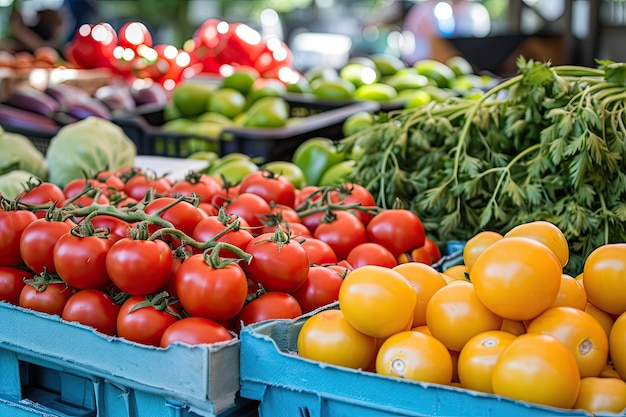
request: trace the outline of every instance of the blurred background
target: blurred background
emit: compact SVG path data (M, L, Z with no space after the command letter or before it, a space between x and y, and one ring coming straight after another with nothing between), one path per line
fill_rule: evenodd
M340 67L353 57L382 53L395 55L410 63L424 57L442 60L454 55L462 55L477 68L499 74L506 74L515 70L515 58L520 55L557 64L567 63L594 66L596 58L623 61L626 57L621 42L626 32L626 1L584 0L375 0L0 0L0 48L14 49L11 19L12 10L19 9L24 23L47 33L52 30L40 21L51 17L45 14L51 10L57 12L55 47L62 51L64 42L71 40L81 23L109 22L117 31L128 21L142 21L150 30L154 44L165 43L182 46L206 19L217 18L232 22L242 22L259 31L263 37L277 37L285 42L293 53L293 64L296 69L303 70L322 63Z

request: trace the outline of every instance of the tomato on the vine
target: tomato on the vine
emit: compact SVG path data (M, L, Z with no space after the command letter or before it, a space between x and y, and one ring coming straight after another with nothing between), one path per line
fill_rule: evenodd
M229 216L222 210L215 216L210 216L201 220L194 229L191 235L193 239L199 242L206 242L211 240L221 233L223 234L216 239L216 242L221 242L230 244L245 250L248 243L252 240L253 236L247 229L243 228L245 221L235 216ZM234 258L239 256L227 248L221 248L219 255L223 257ZM194 253L201 253L202 251L198 249L193 249ZM237 224L231 224L236 220ZM228 228L228 232L223 232Z
M252 193L258 195L271 204L278 204L293 208L295 204L295 198L296 190L294 185L285 177L272 172L260 169L246 175L239 184L239 189L240 193Z
M0 267L0 301L5 301L14 305L18 305L21 292L25 284L24 280L33 277L33 273L25 269L13 267Z
M191 196L195 196L199 197L201 203L211 204L215 196L222 191L222 183L214 177L205 174L201 174L193 172L185 176L183 180L178 181L173 184L170 191L173 197L176 197L180 195Z
M131 226L129 223L117 217L109 215L103 214L98 214L90 218L91 223L95 229L102 229L108 231L108 236L111 240L116 241L122 238L128 237Z
M346 258L346 259L355 269L364 265L376 265L389 268L392 268L398 264L397 260L391 252L383 246L377 243L371 242L366 242L358 245L351 249Z
M409 252L413 249L423 246L425 241L425 230L420 218L413 212L407 209L388 209L380 212L373 217L367 225L367 234L369 241L378 243L390 250L396 258L405 252Z
M338 259L332 247L327 243L319 239L312 237L305 237L301 242L302 247L305 249L309 257L310 263L315 265L330 264L337 263Z
M362 185L354 183L347 183L342 185L340 192L340 204L347 205L359 204L361 208L354 209L353 212L361 221L366 226L374 216L374 212L364 211L366 207L374 209L377 206L374 198L370 191Z
M235 337L225 327L213 320L202 317L185 317L173 323L167 328L163 334L160 342L160 346L165 348L174 343L183 343L188 345L207 344L231 340Z
M267 291L276 291L291 292L297 290L306 280L310 265L309 258L306 251L299 242L286 233L283 229L279 228L275 233L267 233L259 235L249 242L245 249L248 254L252 255L251 261L243 266L247 276L252 280L261 284Z
M178 312L168 304L168 298L165 293L147 296L131 296L123 303L118 314L116 323L117 329L117 335L126 339L139 343L156 346L160 346L160 342L163 334L170 325L181 318Z
M149 190L152 190L156 196L162 196L169 195L172 187L172 183L168 178L152 176L145 173L138 173L127 180L125 184L124 191L126 195L133 198L138 201L140 201L145 197Z
M333 249L338 259L342 260L346 259L349 253L355 246L368 241L366 229L362 222L353 214L349 212L340 210L335 210L330 217L325 215L324 217L313 233L314 237L323 241L330 245Z
M27 226L37 220L36 215L30 211L22 210L9 210L7 211L0 211L0 266L17 266L23 263L20 247L20 240L23 233Z
M59 238L69 232L72 228L69 222L55 221L50 221L44 218L41 218L29 224L24 230L20 239L20 251L24 264L37 275L45 270L50 273L56 273L56 268L54 264L53 257L54 247Z
M244 219L252 229L251 228L251 233L255 235L259 234L263 227L262 218L270 214L272 210L270 204L264 199L258 195L251 193L239 193L228 202L225 204L225 213L231 215L236 215Z
M205 217L197 207L188 201L181 200L171 197L157 197L146 205L144 210L146 214L157 214L158 212L159 217L171 223L177 229L191 237L194 229L201 220ZM151 228L151 231L158 229L158 227Z
M276 319L292 319L302 315L302 310L297 300L291 295L287 293L278 291L272 291L263 294L244 305L241 311L237 317L237 323L243 323L244 326L262 321Z
M131 295L146 295L165 288L170 278L173 259L172 251L168 244L161 240L146 240L127 238L122 238L113 244L106 253L105 264L106 272L114 285L122 291Z
M73 293L73 289L66 284L58 282L52 283L38 284L37 281L27 280L21 291L19 299L19 306L33 310L50 314L61 316L64 306Z
M245 273L241 266L232 259L225 262L213 254L206 256L202 254L196 254L182 262L174 278L176 292L182 306L190 315L208 318L219 321L231 319L241 311L248 294L248 281Z
M296 299L300 305L303 313L307 313L321 307L338 301L339 291L343 281L343 277L336 271L325 266L317 266L313 265L310 268L306 279L302 285L295 291L291 293Z
M120 310L120 305L116 304L114 300L111 296L99 289L84 289L76 292L67 300L63 309L61 316L64 320L77 322L94 328L100 332L112 336L116 335L117 317Z

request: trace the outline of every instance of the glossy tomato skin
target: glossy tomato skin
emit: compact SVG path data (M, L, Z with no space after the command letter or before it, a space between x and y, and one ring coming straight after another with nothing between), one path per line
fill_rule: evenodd
M322 221L315 229L312 236L325 242L331 246L339 260L345 260L351 249L360 244L368 241L366 229L362 222L356 216L349 212L345 211L334 211L335 218L328 222Z
M201 203L211 204L214 198L222 189L222 185L216 178L206 175L202 175L198 177L189 178L174 183L170 190L173 197L180 195L190 196L194 195L199 197Z
M108 230L109 236L108 236L111 240L115 241L129 236L129 230L132 226L127 222L114 216L101 214L93 216L90 220L94 228Z
M218 234L224 231L227 227L218 216L209 216L198 223L194 229L191 236L195 240L199 242L206 242L211 240ZM240 227L230 230L216 239L216 241L230 244L244 250L249 242L252 240L253 236L247 229ZM219 254L221 257L236 258L237 254L226 248L222 248ZM202 251L193 248L194 253L201 253Z
M20 252L24 263L29 269L38 274L45 270L49 273L56 273L56 269L53 259L54 247L59 238L69 232L73 228L68 222L50 221L42 218L33 222L26 227L23 232L20 239Z
M150 305L133 310L133 308L147 299L142 296L131 296L122 305L118 314L116 323L117 335L131 341L148 345L159 346L163 334L169 326L179 319L173 310L157 310L154 306Z
M274 319L291 319L302 315L302 310L296 299L288 293L274 291L263 294L245 305L238 316L237 323L241 323L245 326L251 324L262 321Z
M255 194L260 196L269 203L283 205L292 208L295 206L295 202L296 190L294 185L285 177L281 175L277 175L269 171L261 170L250 172L245 176L239 184L239 190L242 194L246 192Z
M377 206L374 198L367 188L359 184L353 183L347 183L342 186L343 190L340 194L340 198L341 204L347 205L358 204L362 207L369 207L374 208ZM353 212L361 221L366 226L374 216L374 214L362 210L356 209Z
M61 188L55 184L48 182L43 182L20 194L20 202L33 205L55 205L55 207L59 207L60 205L66 198ZM45 216L46 210L37 210L35 213L37 217L41 218Z
M581 385L579 394L573 408L576 409L581 409L591 413L621 413L626 407L626 382L621 379L612 377L586 377L581 379Z
M565 344L551 336L539 334L522 334L515 339L501 354L492 371L492 387L494 393L516 399L544 405L569 409L575 403L580 387L581 380L576 360Z
M387 338L380 347L376 359L376 373L383 375L399 377L405 379L449 385L452 381L453 371L453 362L449 351L439 340L425 333L409 330L399 332Z
M8 267L0 267L0 301L5 301L11 304L15 305L19 304L20 293L25 285L24 279L33 277L33 273L22 268Z
M15 211L0 211L0 266L17 266L23 263L23 261L20 250L20 241L22 233L26 227L37 219L36 215L29 211L21 210Z
M601 246L595 249L587 258L584 263L583 274L584 287L588 297L588 301L600 309L610 314L619 315L626 311L626 301L622 295L626 289L626 243L615 243Z
M354 369L366 369L376 354L376 339L359 332L350 325L345 318L342 311L337 309L329 309L317 313L308 319L302 327L297 339L298 353L301 357Z
M609 350L614 367L619 374L621 378L626 380L626 312L623 313L616 319L611 328L609 336Z
M295 291L291 293L296 299L300 305L303 313L307 313L321 307L332 303L338 300L339 292L343 279L339 273L325 266L316 266L314 265L310 267L307 277L302 286Z
M331 246L322 240L311 237L307 237L301 240L302 247L306 250L311 264L314 265L333 264L338 262L337 256Z
M183 308L191 315L208 318L218 321L231 319L239 313L243 306L248 293L248 282L245 273L239 264L234 262L222 267L213 267L203 254L196 254L186 259L179 267L174 278L176 292Z
M53 254L53 260L57 273L67 284L76 289L96 288L108 286L111 282L106 269L106 257L109 250L112 246L114 242L107 237L89 236L81 237L73 235L71 231L60 237L54 247Z
M64 320L78 322L82 324L90 326L102 333L113 336L117 333L116 329L117 317L120 310L120 305L116 304L112 297L100 290L96 289L85 289L76 292L68 299L65 305L61 316Z
M163 334L161 339L160 346L164 348L173 343L182 343L190 345L207 344L231 340L235 337L222 325L210 319L199 317L186 317L175 322L168 327Z
M389 209L380 212L371 219L367 226L367 234L369 241L381 244L393 253L396 258L403 253L424 245L425 237L424 227L419 217L414 213L407 209Z
M123 238L112 245L106 254L105 265L107 274L115 286L124 292L133 295L146 295L165 288L170 278L173 259L172 252L168 244L161 240L136 240L129 238Z
M89 179L77 178L67 183L63 188L63 192L66 199L72 198L82 192L88 187L94 188L100 190L105 189L105 184L100 181L96 179Z
M25 285L22 289L19 300L19 306L33 310L50 314L61 316L65 305L74 292L67 284L56 283L50 284L37 288L31 285Z
M391 252L383 246L377 243L371 242L365 242L354 247L348 254L346 260L355 268L365 265L376 265L389 268L393 268L399 263Z
M187 201L180 201L161 212L158 216L171 223L176 228L182 231L190 237L193 231L199 222L205 217L199 209ZM144 210L148 214L154 214L167 206L177 201L172 197L158 197L147 204ZM156 230L157 227L149 229Z
M417 296L413 319L412 327L426 325L426 310L429 301L437 291L446 285L446 281L441 274L431 266L420 262L408 262L397 265L392 269L404 276L410 283Z
M168 178L154 178L150 177L145 174L136 174L126 181L124 190L125 194L134 199L140 201L144 198L149 189L152 189L155 195L160 196L170 195L172 184Z
M270 204L260 196L252 193L239 193L228 202L225 206L226 213L230 215L236 215L244 219L251 228L250 231L253 235L258 235L264 226L261 219L272 211Z
M274 233L265 233L254 238L246 247L245 252L253 256L251 261L243 266L248 278L260 284L268 291L275 291L292 292L298 289L305 281L310 267L310 262L306 251L297 240L291 238L282 229Z

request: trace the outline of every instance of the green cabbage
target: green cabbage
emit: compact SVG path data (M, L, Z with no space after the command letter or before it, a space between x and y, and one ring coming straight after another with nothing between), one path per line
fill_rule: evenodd
M34 174L20 169L11 171L0 176L0 195L7 199L12 200L20 193L26 190L27 184Z
M3 149L0 153L0 172L6 172L14 169L18 169L29 172L43 180L46 180L48 175L44 154L31 142L29 138L23 135L4 131L0 131L0 149Z
M49 172L48 181L63 187L73 179L91 176L102 170L116 170L120 168L133 166L137 151L135 145L119 126L105 119L94 117L93 116L62 127L51 140L46 156Z

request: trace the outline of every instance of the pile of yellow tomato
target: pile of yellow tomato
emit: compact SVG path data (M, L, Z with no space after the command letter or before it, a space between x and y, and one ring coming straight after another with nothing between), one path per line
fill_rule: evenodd
M309 318L302 327L298 340L298 352L303 357L337 365L412 380L449 385L548 406L597 412L620 412L626 408L626 252L626 244L607 244L596 249L586 260L582 273L574 278L562 272L569 259L568 243L560 229L546 221L534 221L516 227L504 235L488 231L481 232L466 242L463 254L464 263L440 273L429 265L413 262L400 264L393 268L365 265L350 272L345 278L339 294L339 308L321 310Z

